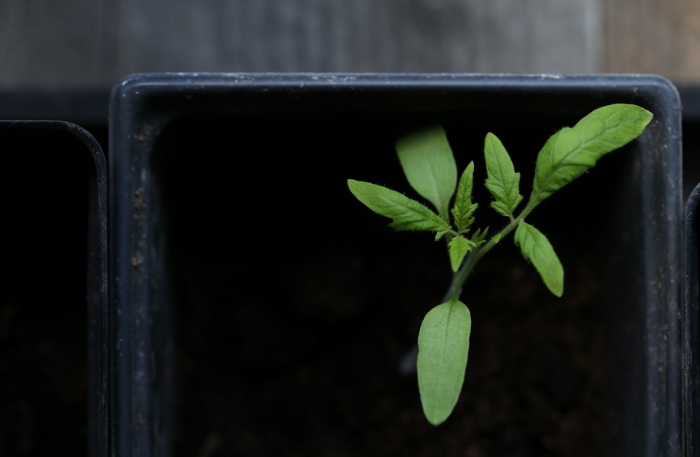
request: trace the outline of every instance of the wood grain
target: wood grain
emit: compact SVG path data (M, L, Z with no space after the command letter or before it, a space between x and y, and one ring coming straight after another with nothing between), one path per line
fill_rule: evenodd
M596 0L268 0L33 0L1 0L0 5L0 87L74 85L109 86L128 73L157 71L304 72L548 72L582 73L600 71L600 16Z
M693 0L605 0L605 69L610 72L631 73L654 73L663 75L677 82L700 82L700 2Z

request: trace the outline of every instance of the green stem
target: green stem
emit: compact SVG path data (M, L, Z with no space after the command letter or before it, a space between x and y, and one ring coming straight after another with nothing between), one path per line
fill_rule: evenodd
M505 228L489 239L487 243L478 247L468 255L467 261L463 263L458 271L454 274L452 282L443 300L444 303L454 298L458 298L461 294L463 285L473 269L477 261L479 260L494 247L502 239L511 233L534 209L536 205L529 202L522 212L515 218L511 218L510 222Z

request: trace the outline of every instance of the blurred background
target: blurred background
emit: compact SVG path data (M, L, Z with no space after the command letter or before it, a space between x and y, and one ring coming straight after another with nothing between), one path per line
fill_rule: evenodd
M678 83L700 82L700 2L682 0L249 0L0 0L0 89L53 89L57 88L108 89L124 76L136 72L189 71L208 72L401 72L658 73Z

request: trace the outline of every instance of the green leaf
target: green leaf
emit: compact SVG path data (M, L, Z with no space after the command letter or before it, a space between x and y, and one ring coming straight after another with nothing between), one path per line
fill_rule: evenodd
M440 216L448 222L448 206L456 187L457 179L457 170L453 154L448 142L445 132L441 126L435 125L414 131L400 138L395 145L402 168L410 184L416 192L435 206Z
M548 289L557 297L561 297L563 293L564 279L564 273L563 268L551 244L546 237L546 236L533 226L521 221L515 233L515 242L521 249L522 255L533 264L539 273Z
M434 308L428 312L423 321L419 332L418 343L419 350L417 362L417 372L420 395L424 413L428 421L435 426L444 422L451 413L459 397L462 388L468 356L471 327L471 317L468 308L456 298Z
M479 229L472 235L471 240L474 244L476 246L482 243L485 239L488 233L489 228L487 226L483 231Z
M391 227L400 230L434 231L440 234L450 233L451 229L445 221L425 206L397 192L384 187L369 183L350 179L347 186L356 198L374 212L381 215L392 219Z
M471 251L476 245L473 241L467 239L460 235L457 235L448 244L448 249L453 272L456 272L459 268L467 253Z
M458 233L462 234L467 232L474 220L472 216L479 205L472 202L473 177L474 165L471 161L463 173L459 181L455 201L452 210L454 221Z
M595 110L582 119L572 128L565 128L550 137L538 155L532 192L529 205L535 205L541 202L595 165L602 156L623 146L639 136L653 117L652 113L636 105L622 104L613 104Z
M515 172L511 159L506 150L498 138L493 133L487 133L485 140L485 148L484 148L487 172L487 178L485 185L495 198L491 205L497 212L507 217L512 217L513 212L522 200L523 196L519 192L519 188L520 174Z
M436 232L435 239L435 241L438 241L444 236L451 232L451 229L450 231L442 230L444 231L440 231Z

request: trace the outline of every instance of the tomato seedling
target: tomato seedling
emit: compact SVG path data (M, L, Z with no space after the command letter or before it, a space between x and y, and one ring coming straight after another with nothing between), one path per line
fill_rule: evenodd
M375 213L392 219L391 225L395 230L434 231L436 240L445 238L453 275L452 282L443 303L430 310L424 318L418 336L417 374L422 407L427 420L434 425L439 425L449 417L461 393L467 362L472 321L469 309L459 300L463 285L476 263L498 243L512 233L514 241L525 259L533 264L548 289L559 298L564 290L564 270L547 236L526 221L527 216L544 200L595 165L601 157L623 146L638 137L653 117L649 111L635 105L613 104L595 110L579 121L574 127L562 129L549 138L537 156L532 189L527 203L521 208L520 174L515 172L512 160L500 140L492 133L486 134L484 150L487 175L485 186L493 197L490 206L506 219L505 226L489 238L489 227L472 230L478 205L472 201L474 163L470 162L458 180L455 160L443 127L436 125L416 130L400 138L396 144L399 161L411 187L422 197L432 204L436 211L393 190L367 182L348 180L349 189L356 198Z

